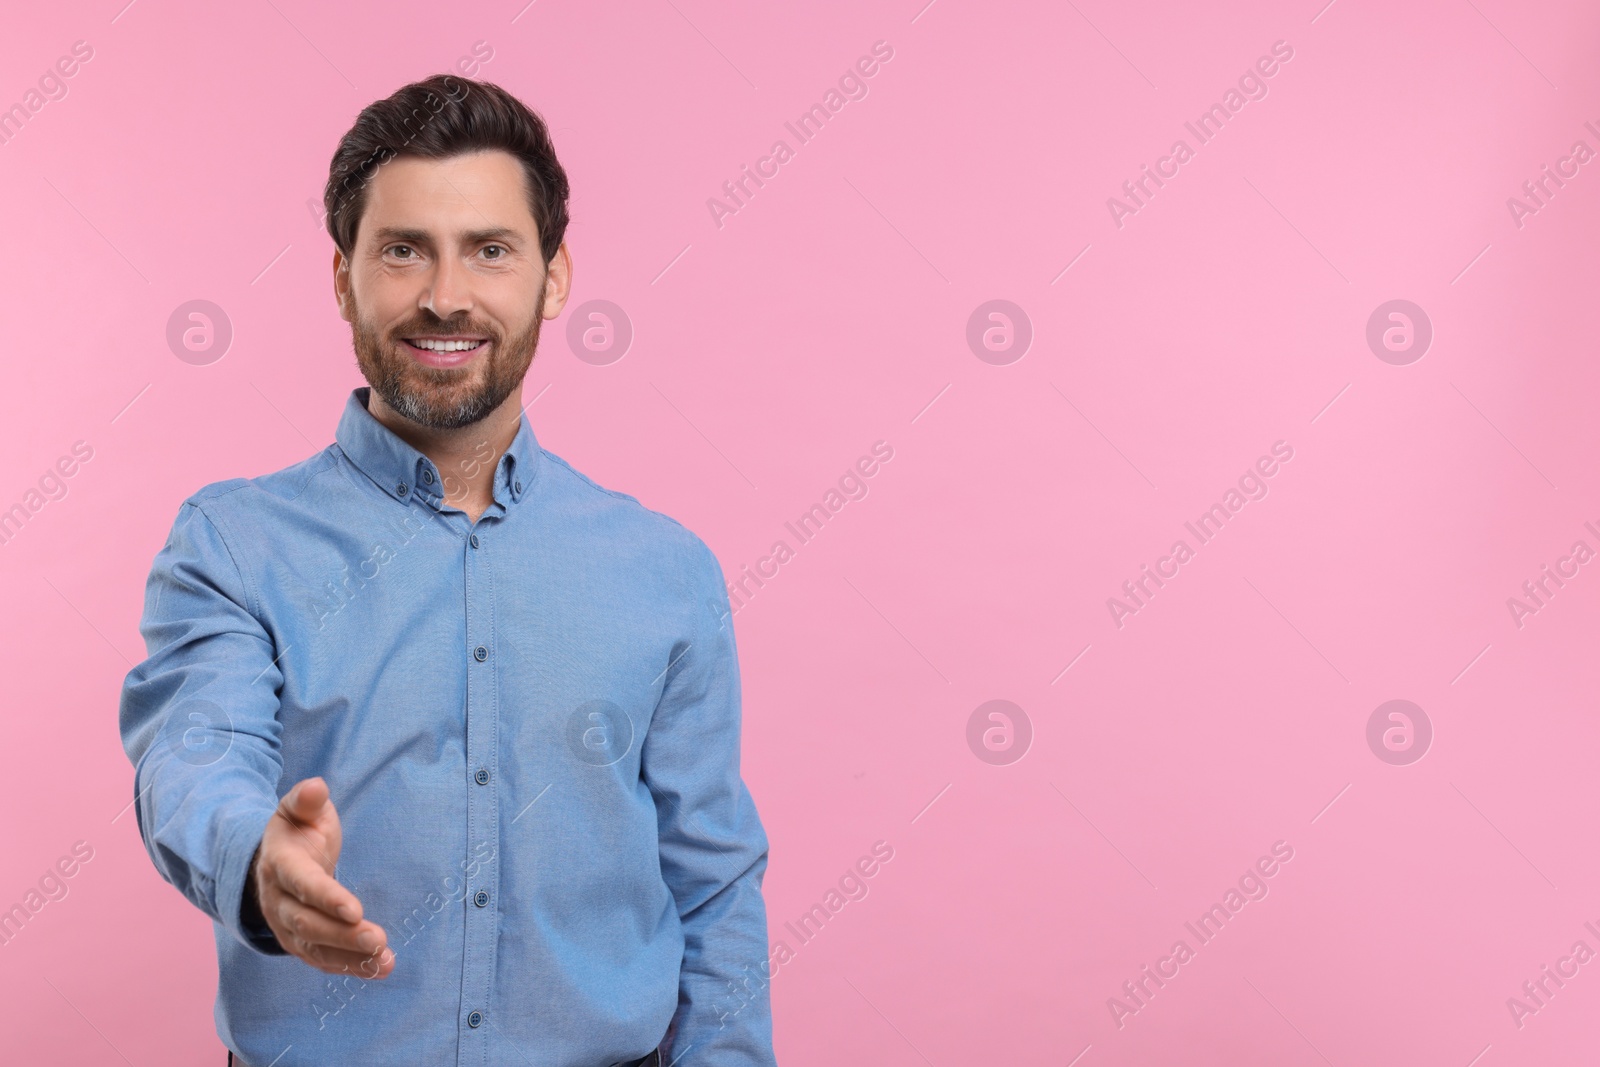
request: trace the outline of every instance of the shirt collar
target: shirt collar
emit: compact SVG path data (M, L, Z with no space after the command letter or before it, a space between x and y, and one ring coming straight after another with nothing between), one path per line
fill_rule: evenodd
M341 451L383 491L404 504L414 497L423 499L437 508L444 502L444 479L432 460L385 427L367 409L371 386L353 388L337 426L336 441ZM519 427L511 443L496 465L492 497L506 509L532 491L540 448L525 412L520 414ZM452 488L463 475L453 471Z

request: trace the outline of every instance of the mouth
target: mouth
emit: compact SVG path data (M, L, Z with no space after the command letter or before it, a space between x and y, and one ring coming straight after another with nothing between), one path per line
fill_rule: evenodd
M432 367L451 367L460 366L489 349L493 341L485 337L465 335L435 335L406 338L401 339L404 346L417 361Z

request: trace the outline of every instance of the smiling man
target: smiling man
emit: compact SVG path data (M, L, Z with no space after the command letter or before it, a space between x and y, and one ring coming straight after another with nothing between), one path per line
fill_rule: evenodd
M523 411L522 388L544 321L562 312L573 270L564 240L568 184L541 118L496 85L435 76L367 107L336 149L325 194L335 294L367 386L351 391L330 447L275 474L210 483L184 501L148 580L141 628L149 656L126 676L119 713L140 830L156 869L213 920L220 978L215 1017L232 1065L773 1065L765 912L766 835L739 770L741 684L723 572L707 545L680 524L592 481L540 446Z

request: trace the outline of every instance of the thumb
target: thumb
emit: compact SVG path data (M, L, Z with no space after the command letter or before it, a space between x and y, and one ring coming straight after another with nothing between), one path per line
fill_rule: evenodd
M329 804L329 789L324 779L320 777L312 777L300 781L286 794L280 804L284 814L296 822L305 823L315 822L323 813L323 808Z

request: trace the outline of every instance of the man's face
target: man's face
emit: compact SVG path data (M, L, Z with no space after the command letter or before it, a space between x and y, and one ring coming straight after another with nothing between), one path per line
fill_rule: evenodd
M402 416L431 429L452 429L479 421L517 390L532 360L542 319L558 316L566 298L570 266L564 244L547 271L526 194L525 176L520 162L504 151L492 150L438 160L399 157L383 165L372 180L350 258L335 253L335 285L343 317L350 322L358 365L376 395Z

